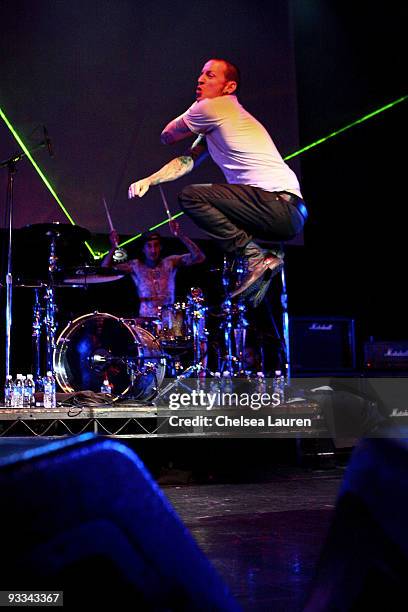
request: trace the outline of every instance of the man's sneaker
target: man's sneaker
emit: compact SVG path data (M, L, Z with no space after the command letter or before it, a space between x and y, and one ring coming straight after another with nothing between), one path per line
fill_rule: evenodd
M248 301L253 308L257 308L263 300L267 293L271 283L272 277L269 268L262 278L260 283L258 285L257 289L252 292L248 297Z
M265 273L268 269L270 272L270 279L282 269L283 261L281 258L275 256L271 253L265 253L254 243L249 243L256 247L251 254L243 253L248 257L247 262L247 271L241 283L230 295L231 299L238 296L245 297L249 295L257 287L252 287Z
M248 296L248 300L250 304L253 308L257 308L263 300L266 295L268 291L273 277L277 273L271 273L271 269L268 269L260 280L261 281L254 284L254 290L250 292ZM282 260L283 260L284 256L284 251L278 248L276 249L271 249L271 253L275 256Z

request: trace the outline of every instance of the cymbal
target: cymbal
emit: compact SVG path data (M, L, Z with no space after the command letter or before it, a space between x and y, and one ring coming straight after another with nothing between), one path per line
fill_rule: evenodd
M65 273L63 280L63 284L74 286L81 286L91 284L103 283L115 281L123 278L124 273L114 268L108 268L93 266L82 266L72 269Z
M83 242L92 236L90 231L77 225L65 224L58 222L53 222L49 223L29 224L20 229L20 231L34 239L42 240L54 234L57 238L60 237L67 241L74 241Z
M22 280L18 279L13 285L14 288L44 288L51 287L51 284L49 282L38 279L26 279ZM53 283L53 288L71 288L77 285L65 284L60 282L62 281L58 281ZM82 288L85 285L81 285Z

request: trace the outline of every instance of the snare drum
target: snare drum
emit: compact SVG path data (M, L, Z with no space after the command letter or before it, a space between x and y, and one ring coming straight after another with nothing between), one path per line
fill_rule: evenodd
M113 399L118 399L130 394L133 398L147 400L154 397L163 380L166 368L160 345L151 333L141 327L129 325L122 319L110 314L97 312L81 316L69 323L58 338L54 355L54 366L57 381L64 392L73 392L87 390L99 392L103 381L108 379L112 386Z

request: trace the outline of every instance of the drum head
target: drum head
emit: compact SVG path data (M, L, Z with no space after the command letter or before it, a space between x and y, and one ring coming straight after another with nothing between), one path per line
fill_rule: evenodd
M122 320L107 313L95 313L84 315L76 319L65 328L58 339L55 354L55 369L57 382L65 392L71 392L89 390L99 393L104 379L108 379L112 386L112 399L118 399L127 395L135 399L151 399L156 393L165 375L165 366L159 342L147 331L138 327L131 327Z

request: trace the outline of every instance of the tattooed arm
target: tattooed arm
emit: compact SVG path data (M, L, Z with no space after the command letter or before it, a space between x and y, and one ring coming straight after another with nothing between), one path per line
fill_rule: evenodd
M199 136L185 155L180 156L172 160L155 173L145 178L139 180L131 184L128 191L128 198L141 197L147 192L151 185L157 185L166 182L173 181L189 173L195 166L199 165L208 154L202 136Z
M161 140L163 144L172 144L188 137L193 134L184 121L182 117L178 117L170 122L168 124L164 129L161 134Z

